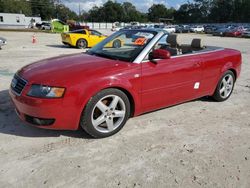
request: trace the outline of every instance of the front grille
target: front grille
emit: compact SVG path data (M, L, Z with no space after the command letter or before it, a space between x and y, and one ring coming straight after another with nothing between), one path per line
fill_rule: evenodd
M22 92L27 83L27 81L23 79L16 74L15 74L13 79L12 80L11 84L11 88L14 93L18 95L21 95Z

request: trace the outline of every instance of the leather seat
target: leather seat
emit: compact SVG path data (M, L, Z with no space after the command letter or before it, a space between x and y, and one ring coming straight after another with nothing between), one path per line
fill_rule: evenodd
M181 48L180 46L182 53L183 54L192 53L194 51L198 51L203 49L204 47L201 39L196 38L192 40L191 45L186 45L188 44L181 45Z
M193 51L195 51L203 49L204 47L201 39L196 38L192 40L191 47Z
M165 49L170 52L171 56L174 56L178 54L178 47L180 46L178 42L178 35L174 34L169 34L166 40L166 42L170 45L168 46L163 46L162 49Z

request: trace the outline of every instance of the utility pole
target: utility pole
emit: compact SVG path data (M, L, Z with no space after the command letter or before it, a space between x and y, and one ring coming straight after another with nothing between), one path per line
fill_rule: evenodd
M81 6L79 2L79 17L81 14Z
M81 23L81 6L79 2L79 20Z

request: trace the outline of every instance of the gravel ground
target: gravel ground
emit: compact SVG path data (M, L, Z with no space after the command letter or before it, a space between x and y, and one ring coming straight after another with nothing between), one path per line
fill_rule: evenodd
M250 40L246 39L213 37L204 35L199 35L203 39L205 44L234 48L240 50L243 56L243 64L241 76L237 83L233 94L227 102L218 103L204 98L150 113L130 119L124 128L117 134L111 137L103 139L92 139L82 131L54 131L37 129L21 122L16 116L8 95L8 88L13 74L20 68L25 65L44 58L66 54L83 52L83 51L63 46L60 41L60 35L54 34L36 33L38 43L32 45L32 33L0 32L0 36L8 38L8 44L0 52L0 187L116 187L214 187L238 187L249 187L250 183L250 62ZM186 42L191 42L192 38L198 36L192 34L184 34L180 37Z

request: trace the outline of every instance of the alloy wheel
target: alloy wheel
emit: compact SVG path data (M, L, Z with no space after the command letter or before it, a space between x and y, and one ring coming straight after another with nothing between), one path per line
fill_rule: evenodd
M228 75L225 75L221 82L220 87L220 91L219 89L220 96L224 99L228 97L231 93L233 89L234 81L234 79L232 75L230 74L226 74Z
M124 102L121 97L120 97L116 95L108 95L99 100L94 107L92 111L91 118L92 124L96 130L102 133L108 133L113 131L119 127L122 123L125 117L126 113L126 107Z

